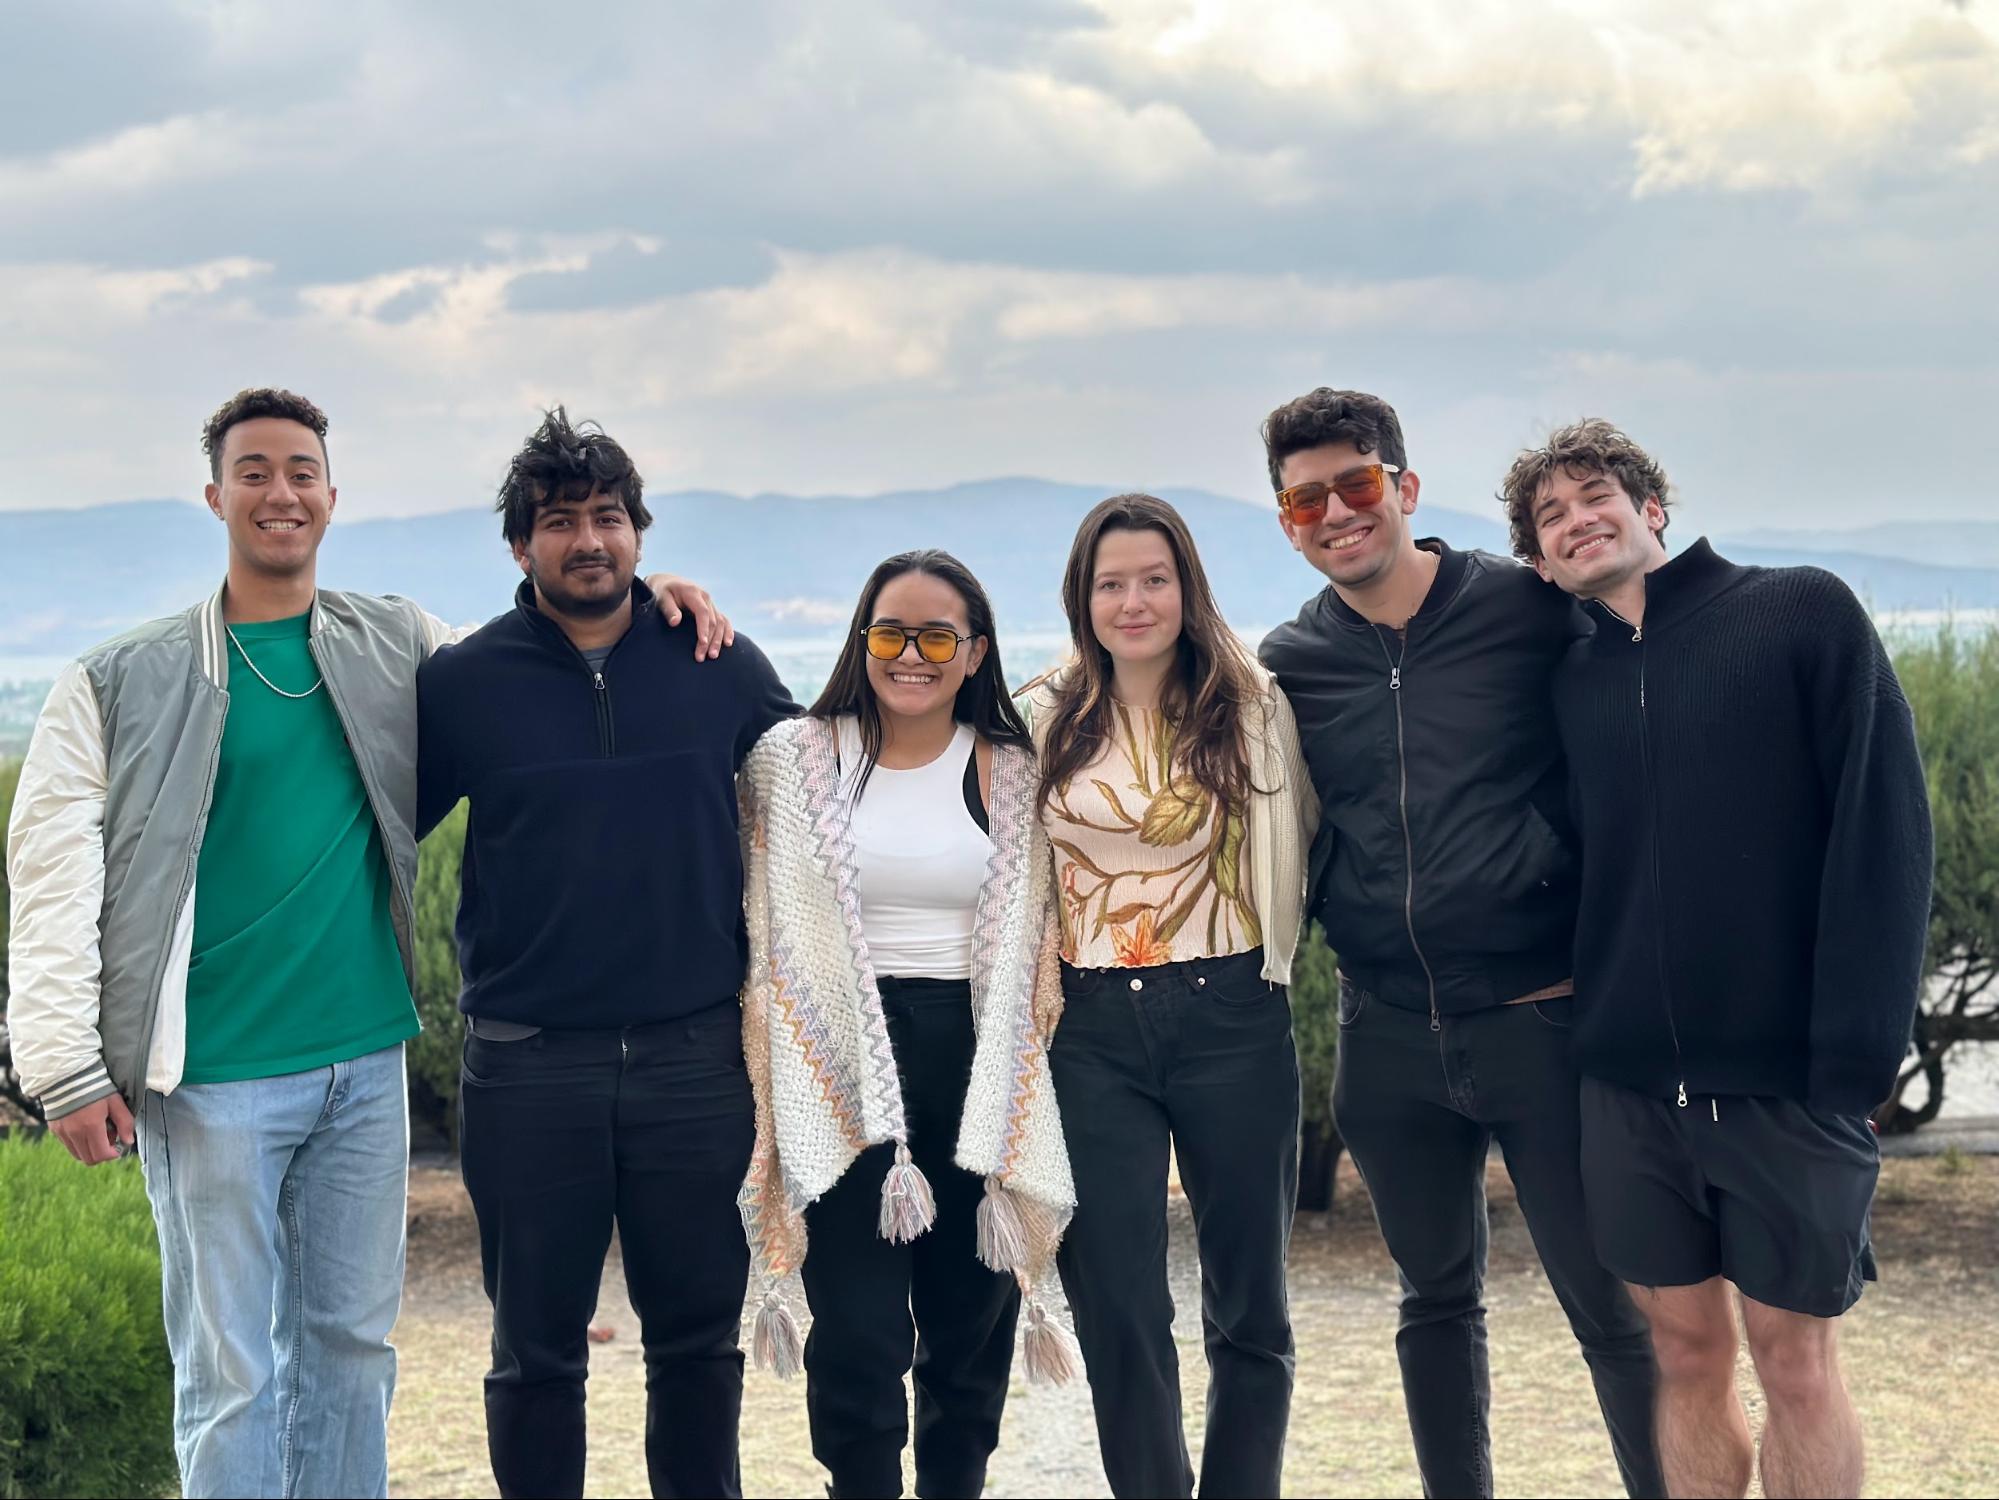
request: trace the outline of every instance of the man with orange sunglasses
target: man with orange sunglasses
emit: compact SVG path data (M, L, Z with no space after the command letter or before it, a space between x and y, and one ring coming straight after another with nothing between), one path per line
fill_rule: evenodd
M1404 1290L1397 1343L1414 1446L1426 1494L1492 1496L1489 1374L1482 1290L1486 1258L1485 1163L1497 1139L1545 1271L1583 1349L1628 1493L1664 1495L1653 1427L1657 1372L1645 1322L1621 1283L1599 1263L1586 1219L1580 1161L1579 1078L1568 1056L1578 859L1566 809L1566 771L1549 701L1552 673L1584 626L1572 602L1513 560L1416 537L1410 522L1420 496L1394 409L1372 394L1319 388L1275 410L1262 429L1284 534L1330 584L1263 642L1260 654L1290 699L1324 815L1310 857L1307 906L1341 960L1335 1120L1367 1184Z

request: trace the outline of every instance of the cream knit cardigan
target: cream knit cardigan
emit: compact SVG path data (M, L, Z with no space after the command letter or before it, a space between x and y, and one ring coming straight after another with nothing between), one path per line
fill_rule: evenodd
M1248 821L1249 889L1263 935L1264 965L1260 975L1269 982L1288 984L1303 919L1306 878L1306 854L1319 821L1320 807L1303 756L1293 711L1274 677L1253 660L1248 664L1261 689L1260 703L1245 715L1246 740L1252 792ZM1037 750L1043 747L1057 692L1071 666L1057 669L1021 691Z
M897 1164L885 1182L882 1233L907 1238L928 1227L928 1189L907 1153L907 1127L897 1068L861 923L851 829L852 789L862 757L855 722L800 717L774 727L754 746L738 777L750 956L743 1005L745 1054L755 1096L755 1145L738 1204L768 1286L802 1264L807 1249L804 1209L830 1189L864 1148L897 1142ZM970 987L977 1042L954 1156L959 1166L986 1177L987 1195L980 1208L980 1254L995 1269L1013 1272L1029 1289L1046 1274L1075 1204L1075 1193L1046 1052L1062 1008L1050 849L1035 807L1035 758L1021 747L994 747L988 812L994 851L976 906ZM920 1210L893 1201L899 1183L921 1200ZM1030 1320L1039 1328L1042 1309L1030 1306Z

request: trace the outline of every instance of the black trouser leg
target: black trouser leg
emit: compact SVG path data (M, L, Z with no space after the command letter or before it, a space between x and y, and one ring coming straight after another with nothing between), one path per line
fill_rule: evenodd
M807 1412L814 1456L830 1475L830 1493L835 1497L897 1496L902 1493L901 1451L907 1439L908 1401L902 1380L910 1365L914 1335L909 1296L913 1246L888 1242L878 1234L881 1185L893 1158L893 1146L885 1144L863 1151L833 1187L807 1209L808 1251L801 1275L813 1320L804 1348Z
M910 1298L917 1336L913 1370L915 1418L914 1447L916 1492L919 1497L975 1497L983 1491L988 1461L996 1448L1012 1365L1020 1292L1014 1277L993 1272L977 1259L976 1213L984 1191L983 1178L956 1166L952 1159L964 1089L963 1076L952 1094L948 1128L920 1110L911 1121L917 1138L929 1148L914 1153L937 1194L936 1227L915 1242ZM965 1076L970 1075L969 1012L966 1008Z
M1116 977L1073 989L1065 972L1066 1006L1049 1054L1079 1201L1057 1260L1088 1374L1104 1469L1115 1496L1191 1496L1194 1476L1185 1440L1167 1268L1166 1186L1169 1136L1168 1118L1152 1062L1153 1046L1140 1019L1143 1000Z
M835 1496L899 1496L908 1404L902 1377L913 1369L916 1392L915 1464L920 1496L976 1496L982 1489L1006 1399L1019 1297L1013 1278L991 1272L976 1257L976 1215L984 1183L952 1160L974 1044L969 988L962 983L882 979L883 1003L902 1082L912 1155L932 1186L937 1212L933 1228L911 1244L892 1245L877 1232L881 1185L895 1154L890 1144L869 1149L808 1212L809 1249L803 1273L814 1324L806 1347L808 1413L815 1455L828 1470Z
M485 1287L494 1308L492 1367L484 1382L488 1443L494 1475L503 1496L581 1496L585 1461L584 1383L587 1371L587 1333L613 1225L617 1189L613 1141L618 1049L616 1033L544 1034L506 1044L467 1038L461 1087L461 1167L478 1222Z
M1252 978L1232 986L1204 985L1182 1008L1178 1049L1167 1092L1180 1175L1194 1216L1201 1271L1205 1345L1210 1371L1199 1485L1201 1497L1274 1497L1279 1493L1295 1362L1286 1285L1286 1256L1296 1194L1300 1082L1286 991Z
M1589 1230L1580 1165L1579 1081L1568 1056L1567 1000L1505 1008L1487 1027L1492 1044L1479 1075L1479 1098L1498 1139L1537 1253L1587 1362L1626 1492L1637 1498L1666 1494L1656 1443L1657 1369L1647 1324L1621 1281L1600 1265Z
M646 1457L652 1493L659 1497L740 1495L738 1436L744 1366L738 1338L750 1259L736 1200L748 1164L754 1133L753 1098L742 1058L740 1010L730 1002L683 1021L630 1029L617 1115L618 1223L627 1284L640 1320L647 1373Z
M1410 1426L1425 1495L1489 1497L1493 1492L1488 1424L1490 1386L1482 1285L1485 1271L1487 1228L1483 1182L1488 1130L1455 1107L1446 1088L1439 1033L1430 1031L1428 1017L1367 1000L1344 994L1335 1091L1335 1120L1371 1195L1374 1213L1404 1288L1397 1347Z

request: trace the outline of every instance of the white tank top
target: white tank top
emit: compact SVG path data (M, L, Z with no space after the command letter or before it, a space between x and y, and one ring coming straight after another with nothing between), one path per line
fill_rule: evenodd
M946 751L930 763L910 770L873 767L851 823L862 924L875 973L907 978L968 979L971 972L971 946L976 905L993 851L991 837L976 824L964 798L965 767L977 740L970 727L960 723ZM852 767L858 755L858 735L842 735L842 759Z

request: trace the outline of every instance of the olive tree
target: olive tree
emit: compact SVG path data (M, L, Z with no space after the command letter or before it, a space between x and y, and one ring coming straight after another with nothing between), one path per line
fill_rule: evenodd
M1921 993L1909 1055L1877 1123L1886 1131L1910 1131L1936 1117L1944 1101L1947 1060L1963 1043L1999 1040L1999 835L1999 623L1968 631L1948 622L1936 634L1902 640L1895 654L1896 668L1913 710L1924 765L1936 842L1935 882ZM1926 1085L1920 1105L1905 1102L1919 1078Z

